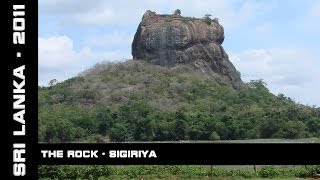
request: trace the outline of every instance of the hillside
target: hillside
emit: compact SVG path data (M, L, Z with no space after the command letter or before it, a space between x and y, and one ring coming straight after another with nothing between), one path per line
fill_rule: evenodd
M122 141L185 140L217 140L271 138L297 138L320 137L320 109L299 104L281 94L276 96L269 92L262 80L254 80L243 85L242 89L235 89L222 78L213 78L199 69L189 65L180 65L170 68L150 64L144 61L134 60L129 60L125 62L112 64L108 63L98 64L78 76L59 83L52 81L49 87L39 87L39 142L69 142L73 141L84 142Z

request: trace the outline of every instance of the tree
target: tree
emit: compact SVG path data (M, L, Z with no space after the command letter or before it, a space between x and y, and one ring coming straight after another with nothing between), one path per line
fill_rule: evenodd
M285 123L283 127L284 137L287 138L293 139L300 138L304 138L306 135L306 127L304 123L300 121L289 121Z
M193 140L199 140L201 136L201 129L200 125L197 124L195 125L190 126L190 128L188 134L190 139Z
M152 119L149 117L145 118L142 118L138 119L135 126L134 138L137 142L137 140L142 141L148 141L152 140L153 136L153 134Z
M186 121L184 121L180 119L176 120L173 126L173 132L174 140L183 140L185 139L187 126L185 122Z
M57 122L56 124L57 138L62 142L70 142L74 137L74 126L70 121L63 119L61 119L61 122Z
M268 89L266 87L267 83L262 80L264 79L261 79L257 80L251 80L248 85L249 85L249 87L254 89L261 90L266 90L268 93Z
M205 14L204 19L205 22L209 25L210 25L212 20L211 19L210 17L213 15L209 14Z
M186 119L186 115L180 110L175 113L175 120L173 126L173 135L172 135L174 140L184 140L186 135L187 128Z
M262 119L262 122L260 128L260 138L270 138L274 137L274 133L275 135L279 130L281 126L281 124L279 124L279 120L277 120L277 117L266 117Z
M126 141L131 141L133 139L129 129L127 128L126 124L118 122L119 123L115 123L111 129L110 133L110 137L111 141L121 142Z
M51 79L53 80L50 80L48 85L51 87L57 84L59 82L55 79Z
M75 132L74 129L74 125L69 121L65 119L62 119L58 117L57 116L54 120L50 120L47 125L46 128L44 136L45 141L48 142L56 142L54 141L63 142L69 142L72 140L73 140Z
M240 132L240 122L234 119L234 117L226 115L222 117L222 121L224 122L225 126L223 132L219 132L219 135L220 133L222 139L226 139L230 140L235 139L242 139L242 134Z
M214 131L215 132L212 132L210 136L210 140L220 140L220 137L218 133Z
M96 121L98 125L98 133L104 136L107 134L107 130L109 130L114 120L113 119L111 116L111 112L110 109L104 106L99 106L96 108L95 117Z
M176 15L180 16L181 14L181 13L180 9L176 9L174 12L174 15Z
M44 132L44 141L48 143L50 143L54 142L54 139L57 135L57 133L53 122L52 121L48 121L47 123L46 121L46 124Z
M154 131L154 139L152 140L160 141L171 140L170 135L171 135L170 133L171 127L168 122L163 121L159 121L158 119L158 123L155 124Z
M314 117L310 119L307 123L308 128L311 133L313 133L314 136L320 137L320 117Z

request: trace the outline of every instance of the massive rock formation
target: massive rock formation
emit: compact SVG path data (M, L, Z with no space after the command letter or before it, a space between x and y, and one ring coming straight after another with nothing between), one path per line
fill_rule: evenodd
M208 17L199 19L198 18L182 17L177 9L173 15L159 15L148 10L143 16L140 24L139 25L132 44L132 54L134 59L144 60L151 63L161 65L167 67L172 67L181 64L189 64L206 72L218 79L223 79L230 83L234 88L238 89L242 84L239 73L229 60L228 56L221 45L224 40L224 30L216 18L212 20Z

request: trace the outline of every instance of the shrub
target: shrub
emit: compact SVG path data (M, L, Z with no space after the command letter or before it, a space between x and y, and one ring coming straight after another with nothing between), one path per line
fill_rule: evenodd
M106 176L104 177L109 176L112 174L112 170L107 166L56 166L52 166L42 165L44 166L39 166L38 173L39 178L61 179L98 179L99 177Z
M264 166L266 167L262 167L259 171L259 175L264 178L273 178L277 176L279 176L280 173L279 172L277 168L273 166Z

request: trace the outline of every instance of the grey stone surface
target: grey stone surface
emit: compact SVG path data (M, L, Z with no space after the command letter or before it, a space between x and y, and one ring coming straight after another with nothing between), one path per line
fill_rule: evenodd
M224 40L224 31L223 26L218 23L217 18L208 22L208 19L202 18L196 18L184 17L180 15L159 15L148 10L143 16L133 40L132 47L132 51L133 59L145 60L150 63L168 67L172 67L181 64L189 64L197 68L201 69L201 71L212 74L213 77L218 77L225 80L237 89L243 84L240 77L240 74L229 60L228 56L221 45Z

